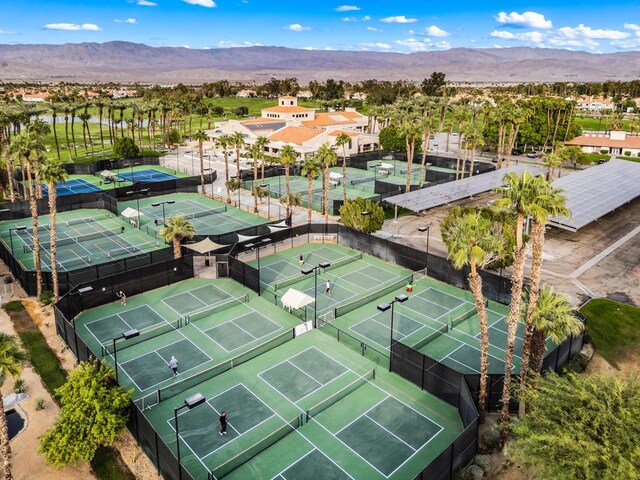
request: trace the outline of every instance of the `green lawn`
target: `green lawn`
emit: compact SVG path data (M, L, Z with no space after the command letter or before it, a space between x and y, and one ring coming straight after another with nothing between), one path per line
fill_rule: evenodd
M604 118L600 119L596 117L585 116L583 117L576 117L576 122L580 125L583 130L595 131L602 130L600 131L610 130L609 121ZM631 126L631 121L627 120L623 120L623 130L629 131Z
M587 333L591 338L598 353L614 366L616 366L629 355L636 354L640 351L640 309L636 307L606 299L595 299L588 302L580 311L587 319Z

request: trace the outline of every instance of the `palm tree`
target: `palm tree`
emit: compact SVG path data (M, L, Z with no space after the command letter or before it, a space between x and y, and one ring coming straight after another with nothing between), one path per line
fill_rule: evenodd
M0 150L6 162L6 165L8 180L9 198L12 203L15 202L15 197L14 186L13 182L14 178L13 159L11 155L5 150L4 151Z
M459 208L453 210L446 221L441 225L443 242L447 245L448 258L457 270L467 266L471 267L467 279L474 296L480 328L481 338L481 358L479 404L480 422L483 423L486 408L489 346L489 331L487 319L487 314L482 291L482 279L477 270L483 268L501 257L504 243L500 226L483 216L479 211L463 214Z
M235 148L236 154L236 169L238 178L240 178L240 168L239 164L240 160L240 150L246 145L243 134L239 131L235 131L231 136L231 145Z
M231 199L229 187L229 170L227 150L232 143L232 140L230 136L226 134L224 134L217 138L217 144L223 151L224 160L225 164L225 184L227 195L227 203L231 204Z
M88 127L88 121L92 118L90 114L86 111L84 112L79 114L78 117L82 122L83 143L84 143L85 152L88 152L87 139L87 133L88 133L90 137L89 125Z
M270 142L268 138L264 136L260 136L255 140L255 145L260 148L261 172L261 182L264 183L265 173L265 150Z
M343 185L343 202L346 202L347 196L347 175L346 152L346 145L350 144L351 140L349 135L345 132L340 132L337 136L334 144L336 148L342 147L342 163Z
M416 140L420 135L421 131L421 127L419 123L417 123L417 119L410 115L407 115L403 118L400 130L401 135L405 137L407 160L407 168L406 193L410 192L411 183L412 165L415 149Z
M308 223L311 223L312 219L313 201L313 179L321 173L322 173L321 163L316 156L308 156L303 161L301 165L301 175L306 176L308 180Z
M102 122L103 120L104 109L106 104L104 100L100 98L97 98L94 103L98 110L99 128L100 139L101 145L101 149L104 149L104 145L103 126Z
M297 154L292 146L287 144L282 147L279 152L279 163L284 166L285 172L285 177L286 195L288 199L291 196L290 185L290 166L295 164L297 159ZM289 206L287 206L287 211L286 216L288 219L291 213Z
M494 189L500 196L496 203L498 208L512 211L516 216L516 239L513 258L511 300L508 321L507 344L505 355L505 370L502 400L502 407L501 418L503 439L505 439L509 420L509 404L511 396L511 371L513 364L513 359L518 322L520 317L520 306L522 295L525 257L524 224L525 218L539 208L534 202L538 194L533 175L526 171L519 177L512 172L504 176L505 185Z
M302 200L302 196L300 192L295 192L280 197L279 202L287 208L287 211L290 211L293 217L294 209L301 205Z
M544 154L544 164L546 167L546 180L551 181L553 178L555 169L561 165L561 156L553 152L549 152Z
M50 243L51 271L53 286L53 300L54 304L58 300L59 289L57 273L57 248L56 225L56 213L57 183L64 182L68 179L68 174L64 168L63 163L60 159L52 159L50 158L42 163L40 167L42 179L48 186L48 198L50 217Z
M178 215L178 216L169 217L165 226L161 229L159 233L167 242L171 242L173 246L174 254L175 259L181 258L181 241L185 238L190 239L194 237L196 233L195 228L191 222L187 220L182 216Z
M46 148L44 141L45 137L50 134L51 130L50 126L41 119L37 118L32 122L27 125L28 130L37 138L39 139L40 148L39 153L45 152ZM40 177L40 171L36 163L33 168L36 187L36 199L42 199L43 195L42 190L42 185ZM36 161L40 161L40 155L37 156Z
M203 143L208 140L208 136L204 130L197 130L193 137L194 140L198 141L199 154L200 162L200 176L202 193L205 194L204 177L204 160Z
M57 135L56 122L57 117L60 110L60 106L55 103L50 103L50 107L52 119L52 128L54 136L54 140L56 149L57 158L60 159L60 150L59 143Z
M540 288L545 234L549 216L570 216L570 212L566 205L566 198L562 194L562 190L554 188L551 183L539 175L533 179L534 187L538 194L534 201L537 208L531 210L532 227L531 232L532 253L531 268L531 286L529 292L529 302L525 317L525 332L523 345L520 384L520 391L519 416L523 417L525 413L524 392L527 387L527 378L529 367L529 356L534 329L533 322L533 316Z
M77 150L75 136L75 132L74 125L77 111L80 105L73 103L70 105L71 123L71 132L74 152L74 156L77 156Z
M255 143L249 148L249 153L253 161L253 171L252 192L254 199L254 213L258 213L258 186L257 182L258 168L258 162L261 155L261 150L260 146Z
M315 156L320 163L323 173L323 210L325 218L325 225L328 225L329 199L329 169L336 164L338 158L334 148L328 142L321 145L316 152Z
M18 341L16 337L5 333L0 333L0 375L3 379L9 376L13 378L18 378L22 370L22 365L26 358L25 354L20 348ZM11 453L11 448L9 440L8 427L6 416L3 408L0 417L0 449L4 463L3 468L5 480L12 480ZM3 399L0 391L0 405L2 405Z

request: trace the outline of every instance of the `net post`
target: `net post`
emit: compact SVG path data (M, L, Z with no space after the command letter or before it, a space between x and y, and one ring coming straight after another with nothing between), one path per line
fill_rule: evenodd
M308 409L306 412L306 423L309 423L310 416L310 412Z
M372 372L372 380L375 380L376 378L376 369L374 368Z

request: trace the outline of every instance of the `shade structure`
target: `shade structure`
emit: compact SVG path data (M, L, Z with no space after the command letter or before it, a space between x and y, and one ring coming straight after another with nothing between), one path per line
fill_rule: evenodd
M140 216L144 216L144 214L133 208L129 207L127 208L120 213L123 217L128 219L133 218L137 218Z
M283 307L290 310L303 308L308 305L314 303L314 298L296 289L291 288L282 296L281 300Z
M218 244L214 242L208 237L203 240L195 243L189 244L185 244L184 247L188 249L196 252L200 254L204 254L212 252L229 246L225 245Z

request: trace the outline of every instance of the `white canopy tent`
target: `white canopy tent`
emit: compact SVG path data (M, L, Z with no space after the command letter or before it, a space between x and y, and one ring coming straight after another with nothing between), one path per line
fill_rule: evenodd
M290 311L295 309L299 309L311 304L315 302L314 298L296 289L291 288L282 296L281 300L283 307L288 309Z
M110 177L114 177L116 176L115 173L112 172L108 170L103 170L100 174L100 176L107 178Z
M133 208L129 207L128 207L120 213L124 218L128 220L131 224L137 227L139 226L141 216L145 215Z

